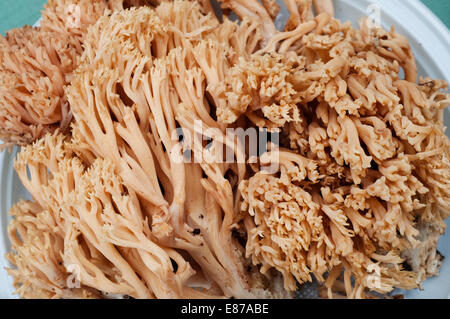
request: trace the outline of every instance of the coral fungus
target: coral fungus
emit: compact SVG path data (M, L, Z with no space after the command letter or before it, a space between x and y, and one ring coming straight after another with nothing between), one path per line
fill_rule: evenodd
M7 256L16 267L9 269L21 297L100 298L111 295L151 298L289 297L302 283L318 280L324 297L364 298L392 292L394 288L414 289L428 277L438 275L442 257L435 249L450 214L450 144L443 125L443 111L450 103L445 81L418 78L416 62L408 40L393 29L388 32L362 21L359 30L333 17L334 9L331 0L285 0L290 16L284 30L277 30L274 21L281 7L273 0L220 0L224 16L216 16L210 1L71 1L50 1L43 14L42 27L13 30L0 40L0 137L8 144L24 145L14 164L23 184L33 197L33 201L19 203L10 210L15 217L9 228L13 251ZM235 133L267 130L272 138L259 142L259 156L250 155L249 146ZM71 3L83 13L77 27L67 26L63 13ZM228 161L219 150L230 150L235 161ZM276 170L267 170L268 162L276 163ZM72 286L76 269L77 288ZM230 11L240 18L233 22Z

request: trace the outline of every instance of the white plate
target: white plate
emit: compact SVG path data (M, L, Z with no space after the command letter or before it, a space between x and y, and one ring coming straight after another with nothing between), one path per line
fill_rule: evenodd
M391 24L395 26L397 31L408 37L417 59L420 74L443 79L450 81L450 32L441 21L418 0L335 0L336 16L342 20L348 20L355 22L367 13L367 8L372 4L378 4L381 9L381 22L384 28L390 29ZM6 231L7 224L10 218L7 214L11 206L21 198L29 199L29 195L23 187L13 169L13 159L18 149L15 149L11 154L7 152L0 154L0 173L1 177L0 194L0 298L15 298L13 294L12 280L3 268L9 265L3 255L8 252L10 246ZM428 280L423 284L424 291L417 290L405 292L406 298L450 298L450 236L448 232L439 242L438 248L443 255L448 257L444 260L440 276ZM279 21L285 20L288 13L284 10L281 15ZM449 112L445 111L446 125L450 124Z

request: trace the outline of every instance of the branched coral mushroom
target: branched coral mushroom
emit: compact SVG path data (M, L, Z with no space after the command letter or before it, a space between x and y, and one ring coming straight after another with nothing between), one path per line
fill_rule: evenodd
M42 12L40 27L34 28L28 26L7 32L6 38L0 35L0 138L4 143L2 147L16 145L26 145L43 136L46 132L53 131L57 128L64 130L68 127L72 119L68 102L63 87L71 82L72 74L78 64L78 59L83 51L82 43L88 27L92 25L109 9L120 9L124 7L145 5L146 1L102 0L49 0Z
M70 110L64 92L64 86L70 82L72 73L77 65L77 58L82 52L82 40L88 26L96 21L103 14L107 4L103 1L70 0L65 1L49 1L42 15L41 28L25 27L8 31L6 37L0 36L0 138L5 142L4 147L16 144L25 145L37 139L46 133L59 127L63 129L67 128L71 119ZM78 12L68 12L74 7Z
M60 169L61 174L52 173L52 197L65 192L69 193L49 204L47 209L61 207L67 215L67 222L75 228L66 231L67 240L62 252L67 258L66 264L75 264L81 267L81 283L98 291L132 296L138 298L222 297L276 296L277 292L265 289L277 282L265 282L264 277L249 273L249 267L243 257L243 248L233 235L233 229L238 222L232 185L224 176L229 171L235 171L242 180L246 164L234 165L213 163L189 164L177 162L171 152L178 142L170 135L177 127L177 122L187 130L193 130L194 120L203 118L217 134L224 136L223 128L210 117L209 105L204 92L206 78L215 83L222 80L226 69L220 71L228 62L226 58L202 57L206 46L218 55L227 50L226 44L213 40L219 32L232 32L238 25L225 25L226 30L217 30L220 26L215 16L201 14L201 7L194 2L181 1L174 4L164 3L155 10L146 8L118 11L99 20L85 38L85 51L67 93L75 119L73 126L73 142L54 154L69 154L56 160L56 165L66 167ZM105 274L100 272L93 279L89 256L78 256L82 253L76 239L78 233L96 248L116 269L117 282L109 283ZM16 168L25 186L37 200L44 183L27 179L26 168L34 173L33 153L42 148L39 144L62 137L49 135L30 148L23 150L17 161ZM105 165L118 174L104 177L103 185L96 181L97 175L104 175ZM97 195L94 191L109 192L108 185L120 187L114 193ZM57 185L66 184L72 180L76 183L68 188L54 189ZM121 202L120 194L125 192L132 199ZM182 11L185 18L198 24L178 20ZM203 148L195 148L195 157L204 152ZM126 209L124 219L116 214L122 209ZM188 287L205 287L200 292ZM185 44L185 49L179 50L176 44ZM225 138L224 143L232 145L234 141ZM193 92L200 94L195 102ZM198 34L205 34L205 39L199 39ZM74 176L66 176L66 172L73 172ZM178 71L181 76L172 78Z
M97 159L88 169L80 159L72 154L70 143L64 135L57 133L53 135L47 135L33 145L25 148L19 155L15 164L17 172L24 184L39 204L20 204L12 211L18 217L10 227L11 238L16 238L13 231L18 230L20 237L14 240L13 248L19 253L10 255L11 261L18 266L18 270L9 270L21 284L19 292L23 296L42 297L67 297L69 293L91 293L92 297L108 294L128 295L137 298L153 298L208 297L215 296L189 288L189 284L196 286L195 278L191 278L195 272L180 253L175 250L157 245L149 227L148 218L142 211L136 193L124 186L119 176L115 173L112 163ZM82 290L72 289L68 270L74 272ZM27 274L33 271L34 282L29 283ZM26 258L30 264L21 262ZM47 253L51 256L40 256ZM46 246L52 244L52 249ZM32 215L33 219L25 216ZM39 264L39 260L45 261Z
M416 85L416 64L407 40L393 31L370 29L364 20L359 31L323 14L314 20L306 15L299 19L295 12L291 15L299 20L291 29L308 28L308 33L301 36L294 47L285 33L266 40L265 48L233 67L218 93L229 97L218 119L231 124L242 114L257 126L277 128L286 135L280 144L290 149L282 149L279 155L280 171L274 174L258 172L240 184L243 200L241 208L244 213L248 235L247 254L264 271L275 268L284 274L286 289L296 290L296 282L310 281L312 275L326 286L330 298L337 287L335 280L343 273L343 291L350 297L364 297L367 289L387 293L395 287L414 288L427 276L435 274L441 259L436 252L436 236L429 236L432 231L442 234L445 228L443 220L449 216L449 140L445 135L442 120L443 109L449 105L448 95L442 93L441 81L423 80ZM289 66L294 51L306 60ZM377 284L370 282L375 268L379 270ZM412 271L402 270L405 259L412 265ZM405 71L405 81L399 78L400 67ZM278 63L279 73L270 69ZM271 64L258 62L271 59Z
M443 127L443 111L450 103L444 81L418 78L416 63L407 39L392 30L388 32L362 21L359 30L332 17L334 10L331 0L285 0L290 16L283 31L277 30L274 23L280 8L274 0L220 0L225 16L217 18L209 1L78 1L82 4L114 9L99 17L83 20L89 30L70 30L61 21L61 8L55 4L44 16L42 31L30 28L29 32L66 34L70 58L54 61L72 63L66 74L59 65L49 68L64 80L54 82L37 75L42 93L57 91L47 103L55 106L50 110L32 108L22 101L39 96L20 89L20 77L13 98L18 113L2 125L15 121L21 144L43 137L20 152L14 165L25 187L32 193L35 202L21 202L11 210L16 217L9 230L14 250L8 257L16 267L9 270L22 297L95 298L116 295L146 298L286 297L301 284L316 279L322 286L324 296L371 297L371 291L387 295L395 288L414 289L429 276L437 275L442 258L435 248L450 212L450 144ZM267 130L280 137L279 143L264 141L266 149L256 160L245 143L229 128ZM67 101L74 119L69 132L45 133L61 126L60 100ZM23 64L30 52L25 50L20 60L0 57L0 62L35 68L37 63ZM22 35L3 39L9 44L28 48ZM228 161L214 151L231 148L235 161ZM77 271L78 288L70 286L74 265ZM227 16L231 9L241 19L236 23ZM267 170L267 163L275 161L277 170ZM18 77L13 66L7 76ZM55 46L48 46L50 60ZM38 122L45 115L48 122Z

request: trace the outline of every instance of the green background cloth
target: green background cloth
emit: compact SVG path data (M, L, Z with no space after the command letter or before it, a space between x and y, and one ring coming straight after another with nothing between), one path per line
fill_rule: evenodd
M10 29L28 24L33 25L39 18L42 7L46 0L0 0L0 33L4 34L5 31ZM421 0L446 24L449 29L450 27L450 0ZM410 1L408 0L391 0L394 1Z

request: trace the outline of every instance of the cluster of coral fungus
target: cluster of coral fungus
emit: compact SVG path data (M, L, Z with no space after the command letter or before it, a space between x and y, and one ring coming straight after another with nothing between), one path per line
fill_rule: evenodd
M450 103L443 80L417 79L416 63L407 39L393 31L387 32L362 20L359 30L334 18L331 0L298 0L285 0L290 16L283 31L277 30L273 21L281 10L274 0L222 0L223 17L217 17L209 1L120 1L68 0L50 1L43 14L42 27L13 30L0 43L0 135L7 145L18 144L24 146L15 161L15 169L34 201L22 201L11 209L15 218L9 228L13 251L7 256L15 267L9 269L21 297L94 298L116 295L143 298L287 297L304 283L314 279L321 285L324 296L370 297L374 291L385 295L396 288L413 289L429 276L437 275L442 257L436 250L437 241L445 229L445 220L450 214L450 143L444 132L443 111ZM181 140L172 134L180 130L197 140L189 150L197 158L207 158L210 150L202 146L207 138L235 151L236 158L246 158L250 163L218 161L178 161L174 155ZM248 148L228 134L227 128L266 129L279 136L279 143L270 143L259 159L250 158ZM77 5L83 13L79 28L68 28L63 19L69 5ZM277 171L266 170L268 158L276 158ZM227 17L232 11L240 18L235 22ZM199 132L195 123L200 121L206 130Z
M107 0L49 0L43 11L39 27L26 27L10 30L5 37L0 36L0 138L4 143L2 148L14 145L26 145L41 137L45 134L58 128L66 130L72 118L63 86L69 85L72 75L78 64L78 57L83 53L82 42L89 26L93 24L104 14L106 9L122 9L134 2L138 4L145 1Z

